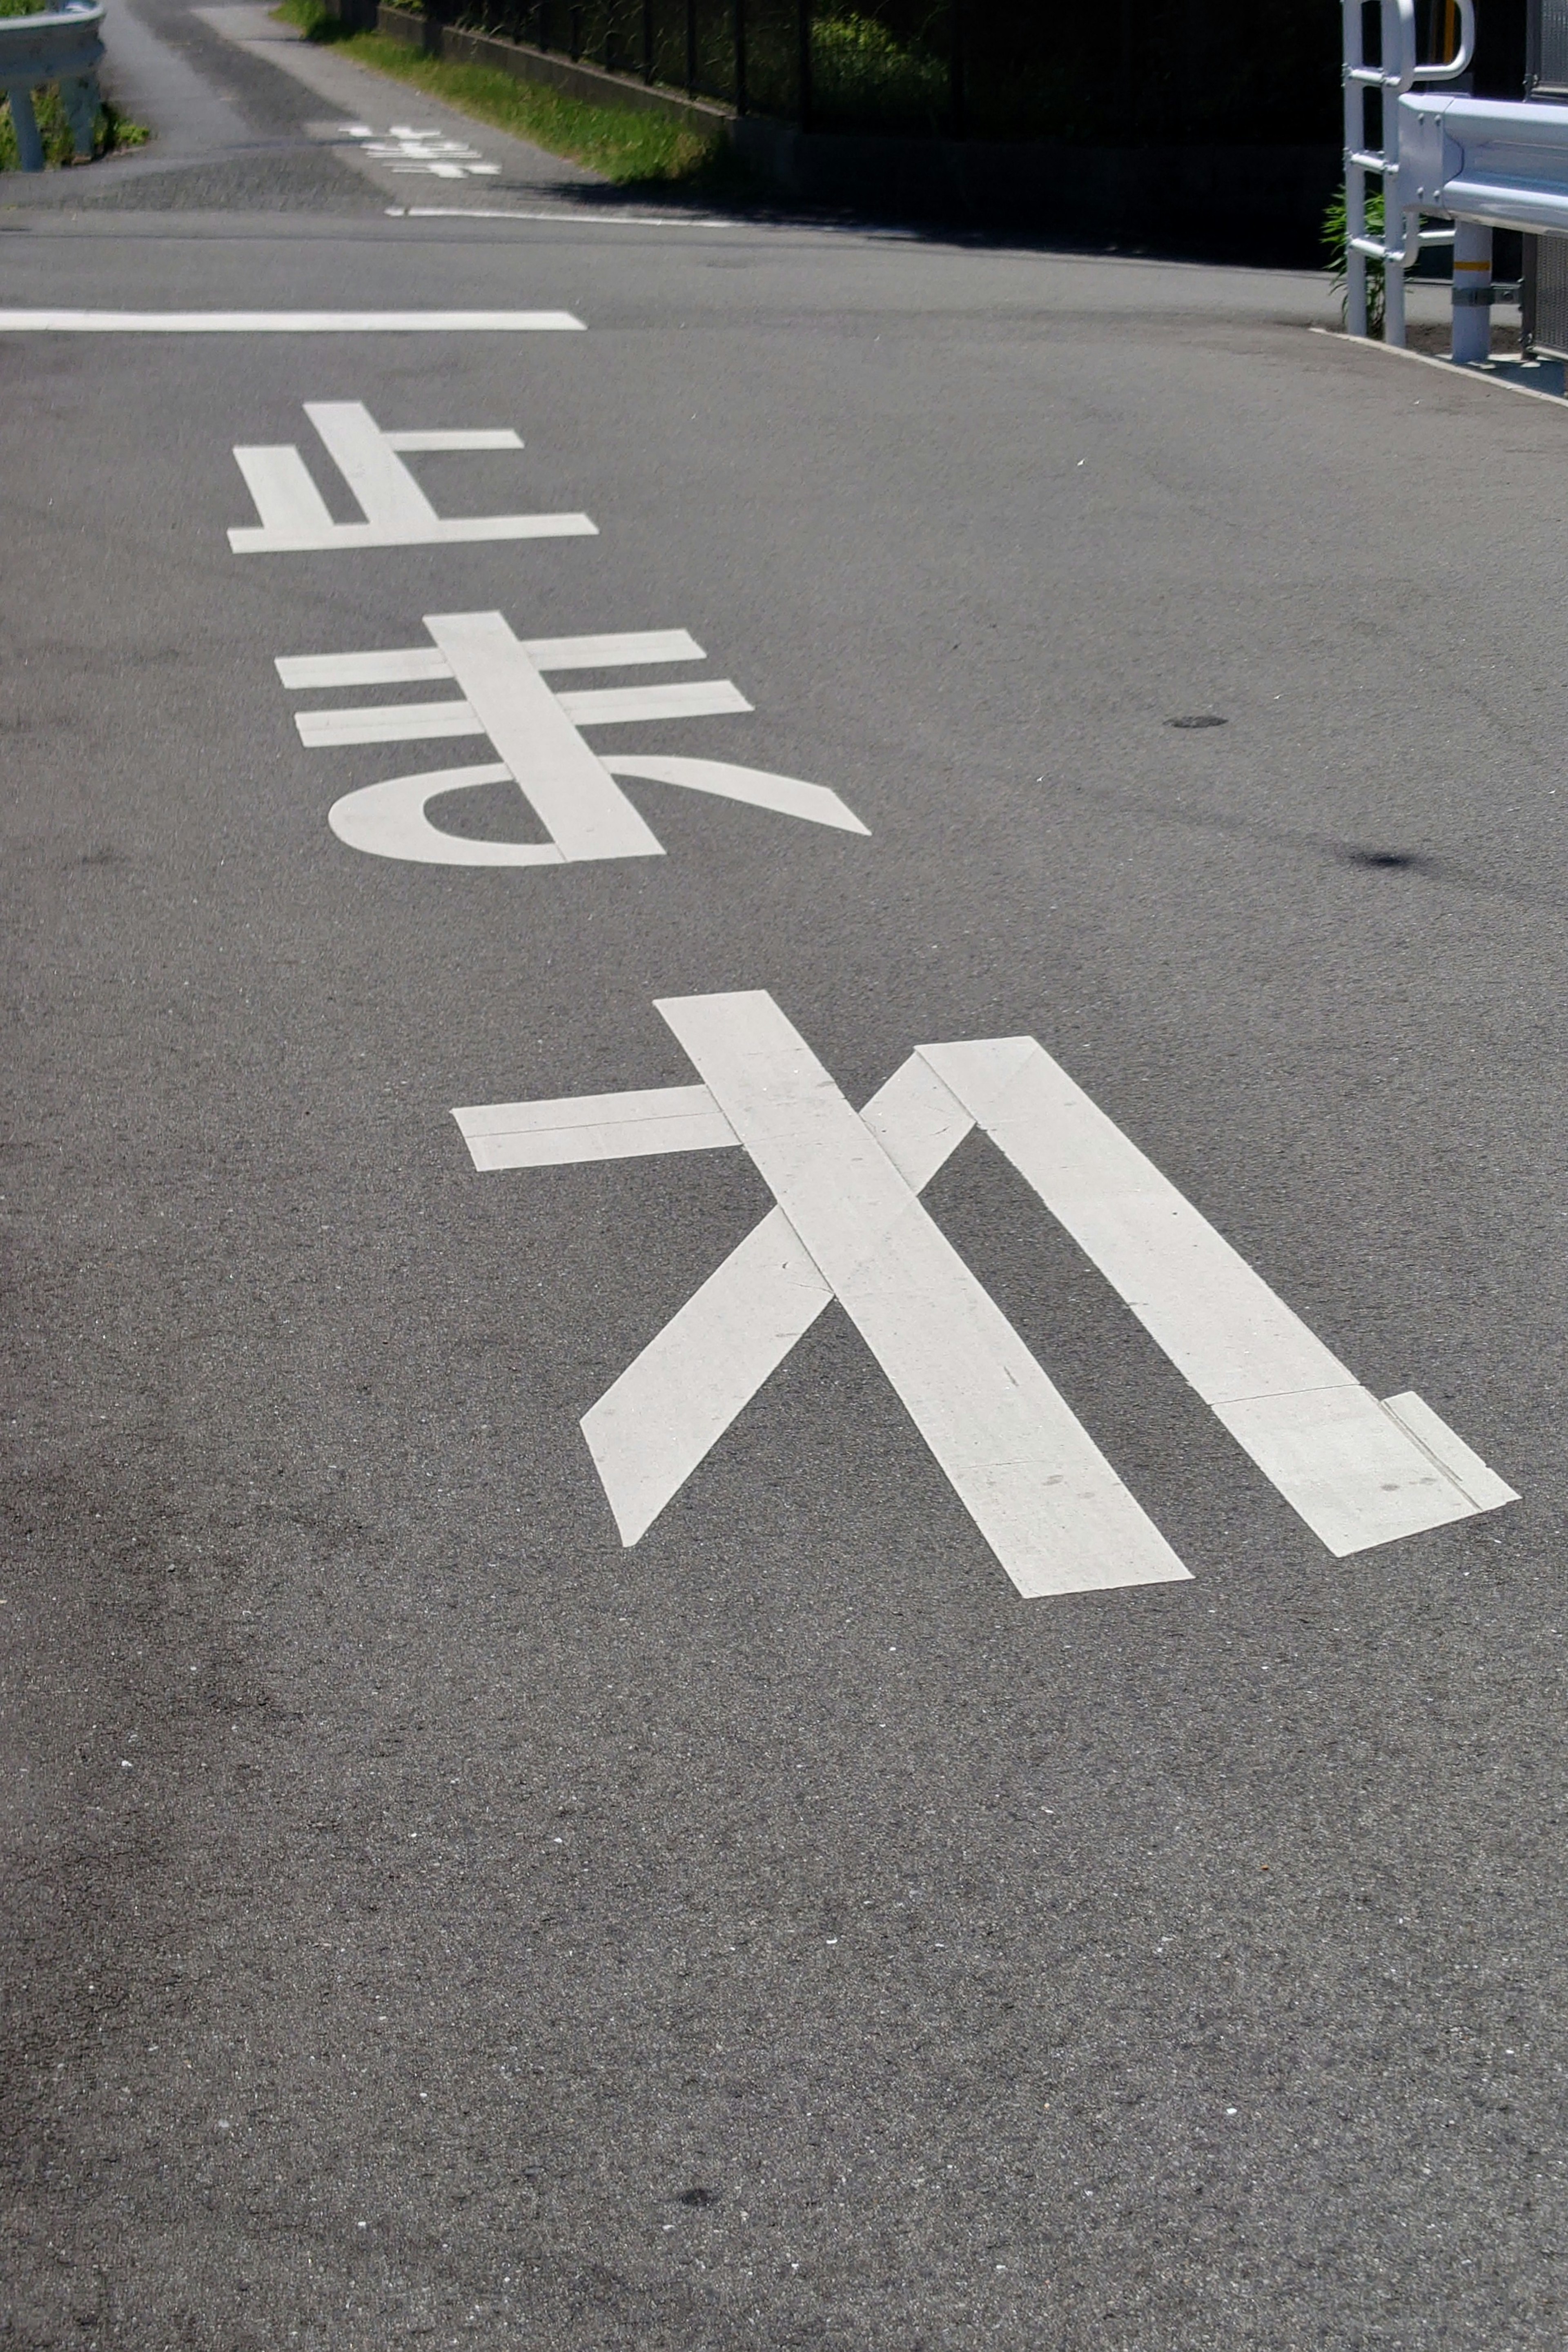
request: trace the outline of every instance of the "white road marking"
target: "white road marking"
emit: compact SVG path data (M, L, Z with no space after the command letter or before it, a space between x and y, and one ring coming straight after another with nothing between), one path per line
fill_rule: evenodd
M1231 1246L1034 1040L921 1048L922 1055L1012 1161L1230 1433L1333 1554L1342 1556L1473 1514L1475 1505L1461 1486L1353 1376Z
M684 630L647 631L518 641L501 614L491 613L426 617L434 645L322 656L279 656L275 664L284 686L298 690L452 680L459 692L441 700L349 706L296 712L300 740L311 748L489 735L500 761L484 768L398 776L347 794L328 814L331 830L346 845L370 854L441 865L541 866L615 856L662 855L661 845L615 780L621 774L672 783L863 836L868 830L828 787L724 762L672 755L595 757L580 732L584 727L749 712L752 707L727 678L557 692L544 683L544 672L704 659L702 647ZM430 800L465 785L510 778L518 783L552 836L552 847L443 835L425 814Z
M819 824L868 837L869 830L831 789L797 779L700 758L683 756L629 757L605 753L602 761L613 775L672 783Z
M395 218L477 218L531 221L580 226L627 226L649 228L708 228L730 231L752 226L713 215L668 215L578 211L566 206L533 209L468 206L387 206L386 216Z
M364 404L358 402L305 402L304 412L368 521L422 534L437 520L435 510L396 451L386 441Z
M739 1139L706 1086L699 1085L547 1101L479 1106L453 1111L477 1167L488 1170L516 1169L734 1147Z
M991 1135L1249 1454L1331 1551L1339 1557L1516 1501L1516 1494L1416 1396L1406 1392L1380 1405L1031 1038L921 1047L870 1102L858 1125L904 1184L917 1193L976 1124ZM843 1299L1021 1591L1062 1591L1110 1582L1092 1509L1071 1540L1089 1544L1087 1577L1057 1552L1054 1571L1019 1545L1012 1514L1003 1511L1001 1538L970 1498L976 1456L962 1427L939 1445L910 1391L910 1350L932 1343L924 1309L900 1325L898 1300L927 1273L919 1252L903 1258L904 1221L879 1177L863 1193L835 1090L767 996L679 1000L659 1005L703 1074L714 1105L767 1177L779 1202L584 1417L583 1429L625 1542L637 1542L834 1295ZM656 1123L669 1091L624 1098L639 1108L619 1129L615 1157L626 1156ZM574 1150L549 1156L584 1158L611 1122L605 1097L594 1097ZM542 1147L524 1143L485 1165L539 1165ZM879 1238L854 1264L855 1236L867 1217ZM567 1128L569 1106L549 1105L543 1124L553 1136ZM872 1307L859 1312L840 1279L869 1286ZM680 1149L673 1118L649 1151ZM871 1328L894 1334L889 1353L870 1339ZM516 1106L503 1106L509 1133L521 1133ZM722 1142L716 1124L700 1148Z
M489 783L515 782L509 767L496 762L390 779L343 796L329 810L328 826L345 845L364 853L411 862L473 867L531 867L562 865L564 861L558 845L461 837L438 831L424 814L428 801L444 794Z
M710 715L745 715L754 709L728 679L709 681L687 681L646 687L568 690L558 697L560 706L577 726L616 724Z
M464 140L449 136L437 130L421 130L407 126L393 126L387 134L379 138L369 125L342 125L334 135L354 140L364 153L388 164L395 173L426 173L434 176L460 179L468 175L499 175L500 165L480 159L480 151Z
M439 429L384 433L361 402L304 403L307 416L366 520L362 523L336 522L294 445L237 446L233 452L260 517L259 526L231 527L227 535L234 552L292 552L589 535L597 535L593 520L580 512L440 519L405 463L404 454L434 450L521 449L522 442L510 428Z
M452 677L453 672L445 656L434 645L341 655L279 657L274 664L283 686L295 689L327 688L416 682ZM678 630L522 641L522 651L541 672L704 659L703 650L686 631Z
M398 453L461 452L521 450L525 444L513 428L435 428L381 433L385 447Z
M765 992L659 1001L658 1007L698 1067L717 1107L768 1182L799 1252L748 1245L768 1312L746 1320L749 1374L779 1360L777 1320L795 1333L822 1306L822 1289L839 1299L890 1381L963 1504L1021 1592L1031 1595L1185 1580L1187 1572L1009 1325L919 1203L916 1192ZM642 1439L625 1390L584 1419L585 1434L626 1542L641 1532L649 1483L639 1461ZM712 1420L716 1397L699 1394L674 1406L689 1421ZM921 1081L916 1115L922 1130L929 1126L928 1087Z
M1521 1497L1415 1394L1405 1391L1384 1401L1384 1407L1429 1454L1470 1499L1479 1514L1502 1507Z
M567 712L499 613L426 615L426 625L443 652L495 748L567 861L663 855L660 843L584 740Z
M74 309L0 309L0 332L209 333L355 333L583 331L584 323L569 312L542 310L307 311L139 311Z
M585 1414L582 1426L625 1544L638 1540L831 1300L834 1292L781 1208L773 1209ZM907 1183L921 1191L973 1126L918 1055L911 1055L868 1104L861 1119Z
M296 724L302 743L309 748L329 748L363 744L480 735L489 731L470 703L458 698L434 702L348 708L296 714Z
M336 655L278 657L274 664L282 685L291 689L336 688L417 682L451 678L451 665L435 646Z

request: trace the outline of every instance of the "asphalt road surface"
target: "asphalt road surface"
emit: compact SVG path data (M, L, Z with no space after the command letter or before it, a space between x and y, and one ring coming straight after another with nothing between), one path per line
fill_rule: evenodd
M121 14L143 90L180 117L145 155L0 194L5 306L135 312L569 312L584 331L0 332L8 1225L4 1970L6 2344L237 2352L512 2342L573 2352L1230 2352L1230 2347L1557 2347L1564 2338L1563 1671L1564 419L1556 408L1310 333L1332 314L1312 279L984 247L769 218L626 220L613 191L508 149L509 194L353 157L319 89L179 9ZM1226 1260L1115 1254L1142 1214L1188 1236L1195 1208L1373 1400L1415 1391L1521 1499L1481 1511L1425 1455L1449 1522L1335 1552L1234 1433L1139 1286L1172 1278L1177 1324L1220 1315ZM1006 1125L953 1126L916 1178L852 1118L921 1045L1033 1037L1110 1121L1086 1241ZM647 1529L625 1545L582 1420L780 1200L799 1329L752 1290L619 1430L632 1468L761 1352ZM1105 1491L1170 1580L1066 1591L1133 1556L1072 1515L1006 1522L1012 1392L1081 1435ZM668 1090L658 1104L602 1106L554 1164L477 1168L452 1108ZM827 787L868 833L625 768L701 761ZM479 711L466 738L368 741L295 717L438 700ZM281 477L321 544L275 552L234 450L296 448ZM420 540L419 506L439 518L587 515L597 535ZM363 409L361 505L304 403ZM575 855L589 794L663 855ZM544 641L688 631L703 656L576 646L574 677ZM360 75L364 126L431 128L406 90ZM403 663L310 683L274 661L393 649ZM525 446L396 451L384 437L511 429ZM476 781L355 801L391 777L479 769ZM1121 1200L1130 1144L1176 1190ZM380 497L405 522L332 540Z

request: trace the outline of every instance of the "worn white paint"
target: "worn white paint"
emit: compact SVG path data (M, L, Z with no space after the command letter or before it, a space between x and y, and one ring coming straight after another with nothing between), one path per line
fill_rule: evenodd
M554 842L531 843L454 835L434 827L425 814L428 802L445 794L489 783L515 782L509 768L500 762L391 778L342 796L329 811L330 828L344 845L363 853L411 862L470 868L552 866L564 863L561 848Z
M533 1167L735 1147L738 1138L706 1086L699 1085L546 1101L479 1106L453 1111L478 1169L491 1170Z
M362 402L304 403L305 413L364 518L361 523L335 520L295 445L237 446L233 452L257 508L259 524L230 528L227 538L235 552L301 552L595 535L595 525L583 513L515 514L446 519L439 517L404 461L405 454L432 450L521 449L522 443L510 429L490 428L383 432Z
M567 862L662 855L661 846L635 807L587 746L566 709L524 652L500 613L426 615L426 624L482 727Z
M700 1148L720 1148L726 1125L765 1175L778 1202L584 1417L584 1432L626 1543L637 1541L827 1304L840 1297L1021 1591L1044 1592L1153 1580L1168 1548L1140 1535L1114 1576L1112 1553L1128 1539L1117 1490L1084 1457L1028 1538L1043 1464L1060 1463L1062 1402L1037 1370L1021 1376L1014 1334L1003 1344L989 1300L981 1313L913 1198L976 1125L993 1137L1250 1455L1331 1550L1342 1556L1517 1500L1515 1493L1414 1393L1377 1402L1031 1038L920 1047L857 1119L769 997L754 993L660 1003L708 1087L619 1098L637 1108L617 1127L615 1156L683 1149L680 1117L706 1119ZM583 1148L616 1125L605 1097L594 1097L570 1151L531 1140L486 1166L606 1155ZM571 1128L570 1106L547 1105L541 1124L551 1137ZM509 1133L521 1131L517 1106L503 1106Z
M637 1541L832 1299L833 1290L782 1209L774 1207L731 1254L585 1415L582 1426L625 1543ZM973 1122L918 1056L911 1056L867 1105L861 1121L910 1187L921 1191L972 1129Z
M668 782L836 829L866 835L866 827L833 791L801 780L684 755L595 755L582 736L584 727L749 712L751 706L728 678L558 691L545 682L547 673L701 660L702 647L684 630L625 632L519 641L500 613L426 616L431 645L331 655L279 656L275 664L283 685L297 691L450 681L456 691L439 699L345 705L299 711L295 726L310 749L488 735L499 760L484 767L395 777L343 796L330 812L331 828L345 844L371 854L438 865L531 866L663 854L659 843L616 780L621 776ZM551 836L551 845L459 838L441 833L426 814L429 801L470 782L515 780Z
M0 332L163 333L178 334L318 333L418 333L583 331L584 323L569 312L546 310L228 311L137 311L100 309L0 309Z
M1340 1557L1473 1514L1476 1503L1396 1415L1386 1410L1035 1040L1022 1038L921 1048L922 1056L1012 1161L1234 1437L1332 1553Z
M691 756L630 756L603 753L604 765L615 776L667 782L866 837L870 831L831 788L777 774Z

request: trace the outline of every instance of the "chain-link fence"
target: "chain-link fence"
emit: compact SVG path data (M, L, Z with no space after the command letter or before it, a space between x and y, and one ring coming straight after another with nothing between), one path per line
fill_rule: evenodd
M737 108L826 130L1128 145L1269 143L1279 90L1289 89L1297 140L1337 144L1339 100L1338 10L1297 0L1116 0L1069 8L1056 0L426 0L444 20Z

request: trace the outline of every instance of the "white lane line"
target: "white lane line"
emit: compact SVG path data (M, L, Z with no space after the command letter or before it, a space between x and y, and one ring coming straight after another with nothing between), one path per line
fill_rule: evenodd
M1341 1557L1472 1515L1476 1503L1443 1461L1432 1425L1500 1491L1498 1500L1516 1499L1418 1401L1429 1433L1417 1444L1405 1417L1384 1408L1036 1041L1022 1038L923 1047L919 1052L1002 1150L1238 1443L1333 1554Z
M567 311L173 311L165 312L50 309L0 309L0 332L204 333L360 333L583 331L584 322Z
M637 1542L827 1305L834 1293L781 1208L773 1209L589 1410L581 1425L625 1545ZM922 1190L973 1128L973 1122L920 1058L912 1055L867 1105L861 1120L909 1185Z
M479 1106L453 1110L477 1169L498 1170L555 1165L736 1147L739 1139L706 1086L700 1085L552 1100Z
M731 231L752 226L717 216L663 216L558 208L554 210L468 206L387 206L386 216L393 218L479 218L553 223L573 226L628 226L648 228L710 228Z
M482 727L566 861L663 855L662 846L631 803L585 743L563 703L547 685L500 612L426 615L426 625L447 661Z
M657 1002L798 1236L893 1384L946 1476L1022 1594L1031 1595L1186 1580L1186 1570L983 1287L976 1281L801 1037L764 991Z

